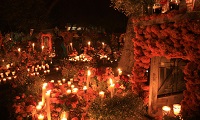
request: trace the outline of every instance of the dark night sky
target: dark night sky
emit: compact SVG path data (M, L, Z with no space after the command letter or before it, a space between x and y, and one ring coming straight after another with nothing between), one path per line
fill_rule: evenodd
M127 17L123 14L116 10L115 10L111 7L110 6L110 1L108 0L58 0L58 1L55 5L51 11L49 16L53 19L53 24L59 26L63 26L67 24L65 23L70 23L84 25L88 25L101 26L111 31L125 31L127 22Z

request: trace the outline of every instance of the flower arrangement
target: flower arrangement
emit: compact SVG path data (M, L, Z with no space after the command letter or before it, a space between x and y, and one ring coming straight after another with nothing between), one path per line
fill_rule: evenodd
M136 35L132 40L134 45L134 55L135 53L134 60L135 58L134 68L132 72L133 74L133 81L139 86L135 88L141 88L142 91L144 87L138 87L140 86L147 81L147 77L145 75L145 70L149 68L150 63L150 59L155 56L164 56L168 59L173 58L180 58L189 62L184 69L186 84L186 90L184 93L184 99L182 103L183 105L183 116L189 117L188 116L192 117L196 116L200 109L194 106L199 106L198 102L200 98L196 97L199 96L199 92L192 92L193 90L197 91L198 87L193 86L198 86L199 82L198 83L199 74L197 74L199 63L199 56L198 58L199 48L198 43L200 34L198 26L199 26L199 18L192 16L194 15L189 13L185 14L180 14L181 11L170 11L169 13L165 14L161 21L157 21L157 18L161 18L161 15L152 15L146 22L145 20L141 21L139 18L135 18L133 21L135 24L133 28ZM148 98L148 90L143 92L144 98ZM177 18L177 16L185 16L184 19ZM189 101L194 101L190 103Z

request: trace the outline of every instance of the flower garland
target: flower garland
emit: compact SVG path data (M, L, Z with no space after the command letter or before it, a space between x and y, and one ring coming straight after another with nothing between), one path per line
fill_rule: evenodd
M197 115L200 111L200 109L195 106L200 106L200 101L198 89L199 89L199 75L198 73L200 61L200 48L199 44L200 38L200 30L199 17L195 17L189 14L190 13L186 14L184 19L177 19L177 16L185 16L182 14L177 14L177 11L173 11L167 14L147 16L137 19L133 19L134 25L135 38L132 39L134 46L134 52L135 56L134 57L135 61L134 65L133 74L134 75L133 80L134 81L141 85L147 81L147 79L144 74L145 70L149 68L150 62L150 58L157 56L164 56L167 58L181 58L184 60L192 61L185 67L185 74L186 84L187 88L184 93L184 99L182 103L183 105L183 112L185 116L193 116ZM160 17L162 19L159 22ZM147 96L143 97L148 98ZM190 69L193 68L194 70Z

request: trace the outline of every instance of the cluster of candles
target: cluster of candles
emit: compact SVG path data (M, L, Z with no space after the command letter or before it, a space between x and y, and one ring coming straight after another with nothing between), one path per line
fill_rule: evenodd
M29 68L27 68L27 70L29 74L29 75L33 76L37 75L40 75L40 72L43 72L45 74L50 73L49 64L45 64L44 66L43 63L40 67L40 65L32 66Z
M179 116L181 111L181 105L179 104L173 104L173 112L175 116ZM169 106L164 106L162 107L163 115L163 116L167 116L170 115L171 109Z
M74 93L72 94L77 94L77 93L79 89L75 87L75 85L73 83L73 79L72 77L69 81L65 81L67 80L63 78L62 80L57 80L57 82L56 84L54 80L52 80L48 83L44 83L42 87L42 101L38 103L38 105L36 107L38 114L38 116L37 116L39 120L44 120L44 115L39 112L43 109L45 109L47 113L46 116L47 114L47 120L51 120L50 102L51 90L47 90L47 86L50 84L52 84L59 85L61 90L64 94L69 94ZM87 79L85 87L84 85L82 89L85 92L83 93L87 93L87 90L89 87L91 73L89 69L87 72ZM111 94L111 99L114 95L115 85L112 79L110 79L109 82L110 86L109 84L108 90L109 90ZM62 113L60 117L61 120L67 120L67 118L66 113ZM104 91L100 91L99 93L99 97L103 100L104 96ZM66 85L68 89L62 88ZM63 85L64 83L65 85ZM52 94L53 96L53 93Z
M51 90L47 90L48 83L43 83L42 90L42 101L40 101L36 107L36 109L38 114L37 118L38 116L38 120L44 120L44 115L41 113L42 109L45 109L47 113L47 119L50 120L51 120L50 104L50 96Z
M11 69L11 66L12 68L14 64L12 63L8 64L6 66L6 71L5 72L1 72L0 75L0 84L2 81L5 82L8 80L16 79L17 78L16 73L16 71ZM4 62L4 60L1 61Z
M89 59L83 54L81 54L81 55L69 58L69 61L75 61L73 62L79 61L86 62L91 60Z

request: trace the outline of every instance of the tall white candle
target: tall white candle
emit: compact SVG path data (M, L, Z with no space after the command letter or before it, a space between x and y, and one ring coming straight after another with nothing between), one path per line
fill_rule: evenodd
M46 108L47 116L47 120L51 120L51 116L50 105L50 96L51 90L48 90L46 93Z
M104 45L105 45L103 41L102 43L102 47L104 50Z
M101 91L100 90L99 95L101 98L102 100L104 97L104 93L105 92Z
M34 49L35 43L32 43L33 50L34 52Z
M88 47L90 47L90 43L91 45L90 40L88 43Z
M42 52L43 52L44 46L40 47L42 48Z
M73 50L73 46L71 42L70 44L71 48L71 50Z
M109 88L111 95L111 99L114 95L114 89L115 83L114 85L112 79L110 79L110 84Z
M45 95L46 91L47 83L44 83L42 87L42 101L43 105L45 101Z
M91 73L89 69L87 75L87 79L86 84L87 88L89 88L90 77Z

